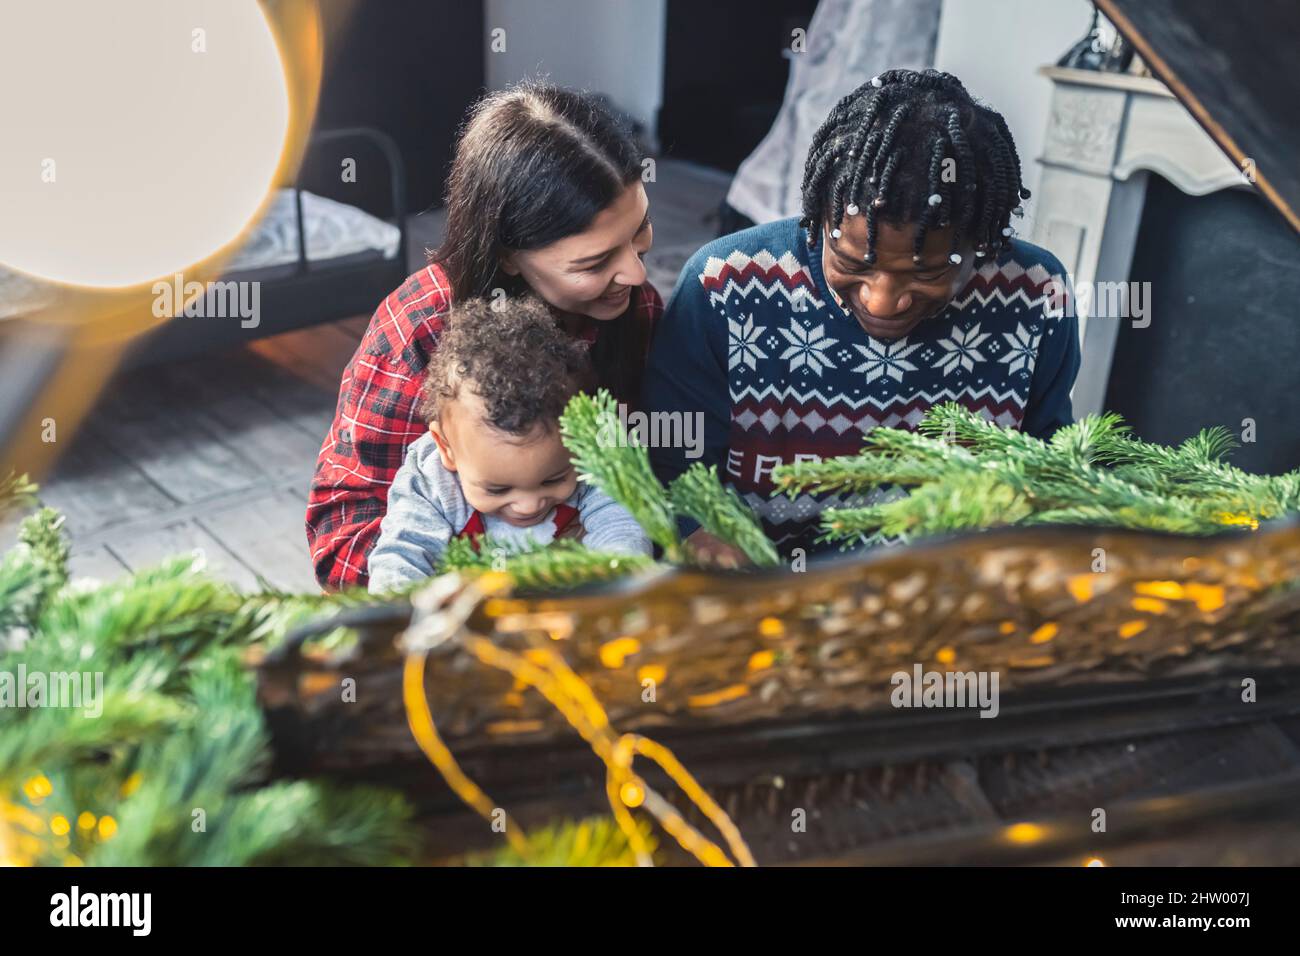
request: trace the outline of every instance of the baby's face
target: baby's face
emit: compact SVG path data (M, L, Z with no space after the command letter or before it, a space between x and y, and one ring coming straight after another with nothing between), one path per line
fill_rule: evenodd
M539 424L528 436L507 435L484 423L481 399L462 391L462 396L442 409L440 421L430 426L444 465L458 474L467 503L485 515L494 515L517 527L529 527L543 522L554 508L574 493L578 478L557 427L547 428Z

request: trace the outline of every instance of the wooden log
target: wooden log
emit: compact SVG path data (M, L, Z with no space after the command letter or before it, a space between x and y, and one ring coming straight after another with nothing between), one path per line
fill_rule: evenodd
M522 596L479 602L468 617L467 631L523 653L541 647L557 653L589 685L618 731L720 742L751 727L796 729L847 720L961 722L966 736L995 735L999 720L979 720L975 708L914 709L891 706L900 675L927 672L997 675L999 693L1033 711L1044 700L1102 700L1112 684L1132 698L1183 682L1209 682L1229 709L1240 702L1241 679L1300 664L1300 528L1295 525L1201 538L1071 528L1013 529L813 562L805 572L703 572L683 570L561 594ZM420 765L424 761L409 733L401 695L402 635L410 608L399 604L340 619L359 633L358 645L345 654L302 654L312 630L297 635L260 666L260 693L278 728L284 764L319 770ZM506 753L514 766L534 751L552 762L566 747L581 755L584 746L558 712L536 693L523 691L509 674L480 664L455 637L428 654L425 687L439 732L458 755ZM343 680L354 680L355 700L344 700Z

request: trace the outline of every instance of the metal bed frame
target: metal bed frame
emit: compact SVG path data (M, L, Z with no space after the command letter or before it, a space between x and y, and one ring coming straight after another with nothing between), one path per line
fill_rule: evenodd
M300 176L293 186L298 245L296 262L254 270L226 273L221 280L260 281L260 323L254 328L244 328L236 323L178 316L137 343L122 364L130 368L183 359L245 343L251 339L371 312L377 304L408 276L407 257L409 239L405 216L407 191L406 170L396 143L386 134L370 127L350 127L314 132L308 141L307 152L327 144L356 139L375 146L388 167L393 224L399 228L399 243L394 257L364 254L312 261L308 261Z

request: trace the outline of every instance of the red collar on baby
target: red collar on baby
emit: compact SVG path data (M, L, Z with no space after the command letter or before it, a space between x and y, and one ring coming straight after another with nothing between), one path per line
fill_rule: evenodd
M565 503L560 503L555 508L552 516L555 527L554 537L558 539L580 527L578 523L579 510ZM456 538L475 538L486 533L484 517L480 511L475 510L462 529L456 534ZM478 541L474 540L474 549L478 551Z

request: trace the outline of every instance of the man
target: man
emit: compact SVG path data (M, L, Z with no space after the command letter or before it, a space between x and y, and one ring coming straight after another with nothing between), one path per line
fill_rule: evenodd
M875 427L914 427L929 406L956 401L999 423L1044 438L1072 420L1069 394L1079 367L1078 325L1053 292L1067 286L1063 267L1049 252L1015 238L1011 221L1030 192L1022 186L1019 158L1003 117L975 101L953 75L932 71L890 70L841 99L814 138L805 166L802 217L773 222L712 241L687 263L654 338L645 380L643 408L704 416L704 460L742 494L783 552L815 548L821 509L863 503L856 495L773 497L772 470L777 464L855 454ZM683 449L652 449L656 473L667 482L691 464ZM688 523L692 546L717 556L717 542Z

